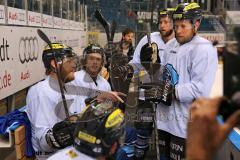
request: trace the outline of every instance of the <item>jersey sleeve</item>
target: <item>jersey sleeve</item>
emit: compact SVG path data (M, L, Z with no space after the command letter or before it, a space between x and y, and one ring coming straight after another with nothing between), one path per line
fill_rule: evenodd
M146 44L147 43L147 39L145 35L139 42L138 45L137 45L133 55L133 59L128 63L131 64L133 66L135 74L136 73L142 68L140 58L140 53L142 46Z
M42 151L51 152L53 149L47 144L45 136L48 130L54 125L57 120L56 113L55 115L51 108L53 104L51 103L50 99L46 96L39 96L35 97L31 95L32 91L35 91L33 90L28 93L27 99L26 112L31 123L32 131L32 138L34 149Z
M193 52L190 56L191 61L190 64L191 64L188 73L189 71L190 77L190 82L176 85L176 91L175 89L177 99L179 99L181 103L182 102L190 102L199 97L208 97L214 80L217 68L218 61L216 48L209 44L210 45L202 45L200 44Z

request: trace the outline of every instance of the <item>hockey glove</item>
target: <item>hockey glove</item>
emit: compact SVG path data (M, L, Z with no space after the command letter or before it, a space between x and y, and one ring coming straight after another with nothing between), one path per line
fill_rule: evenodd
M141 63L160 63L160 60L158 47L156 43L152 43L150 47L148 43L146 44L141 48L140 55L140 59Z
M66 119L68 120L64 120L55 124L52 129L48 131L46 135L46 139L49 145L53 147L54 148L60 148L58 149L64 148L73 144L73 136L76 125L76 123L71 121L71 120Z
M141 49L140 54L140 60L143 67L150 73L155 73L157 69L158 70L160 66L159 63L160 65L160 60L158 47L156 43L152 43L150 48L149 43L145 44Z
M153 48L148 45L150 44L146 43L141 49L140 53L140 57L141 63L143 62L147 63L146 62L150 63L151 61L152 56L153 52Z
M168 106L170 106L172 102L172 97L175 91L174 88L177 83L178 83L179 77L178 73L176 71L171 64L170 64L165 65L165 66L161 80L161 83L158 84L145 90L145 98L147 101L158 102L156 103L160 102Z
M117 76L119 77L124 81L129 80L127 81L131 81L131 80L133 76L134 70L132 66L128 64L127 65L123 65L117 66L116 67L112 69L112 73Z

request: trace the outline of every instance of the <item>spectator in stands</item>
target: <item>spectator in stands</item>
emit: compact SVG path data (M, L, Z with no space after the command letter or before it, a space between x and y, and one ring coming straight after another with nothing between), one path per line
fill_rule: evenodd
M121 41L116 44L118 44L117 47L118 52L119 50L118 54L120 52L127 56L128 56L128 61L130 61L133 57L134 50L133 43L134 36L134 32L133 30L129 28L125 28L122 32L122 36Z

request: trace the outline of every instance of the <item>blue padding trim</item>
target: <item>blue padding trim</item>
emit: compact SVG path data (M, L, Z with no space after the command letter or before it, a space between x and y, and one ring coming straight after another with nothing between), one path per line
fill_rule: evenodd
M233 145L238 149L239 152L240 150L240 136L234 129L230 134L228 138Z
M228 137L228 138L233 145L235 146L238 151L240 151L240 134L239 134L234 130L232 130ZM223 121L221 117L219 116L218 115L217 119L222 125L223 123Z

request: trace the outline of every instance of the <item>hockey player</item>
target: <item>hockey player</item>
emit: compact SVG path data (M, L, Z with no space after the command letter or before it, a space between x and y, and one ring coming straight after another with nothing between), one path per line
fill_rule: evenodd
M143 72L145 76L140 77L141 83L145 83L152 82L151 76L149 70L149 64L152 63L152 58L153 53L154 51L157 57L154 58L156 59L153 63L160 64L161 58L166 47L172 43L176 39L174 38L173 23L172 18L173 8L169 8L160 11L159 16L159 32L155 32L151 33L151 47L149 47L147 36L145 36L141 39L136 48L132 59L129 64L131 64L134 68L134 73ZM137 107L137 112L138 120L135 124L137 131L137 140L135 146L135 153L136 159L144 159L145 154L149 147L149 137L151 136L153 123L148 121L151 119L152 119L152 103L146 102L141 90L140 90L138 106ZM146 122L140 120L144 115L148 117Z
M161 59L164 66L168 66L165 73L163 75L162 80L169 84L173 90L168 92L166 88L159 88L159 94L164 96L159 96L159 101L165 103L160 103L157 109L157 126L159 130L160 154L162 159L184 159L185 155L185 143L187 123L189 116L189 106L196 98L209 96L209 93L213 84L217 67L217 54L216 50L212 45L212 43L205 39L198 36L197 32L201 24L202 14L200 7L197 3L181 3L176 8L173 14L174 30L176 39L171 46L166 49ZM170 93L165 96L164 93ZM163 89L167 92L162 92Z
M103 66L105 57L104 54L103 48L100 45L96 44L90 44L84 49L83 54L83 69L75 73L75 79L72 83L77 86L81 86L93 89L104 91L111 91L111 89L110 85L107 80L106 80L101 76L99 74ZM85 95L86 97L87 98L97 96L95 95L90 95L93 93L89 93L89 95Z
M117 108L108 102L98 103L92 101L85 109L80 115L77 121L77 125L74 136L74 147L70 147L63 150L50 157L49 160L60 159L58 160L73 159L79 160L81 159L88 160L92 160L96 159L103 160L112 158L113 159L120 142L121 136L123 136L125 126L124 115L121 110Z
M64 84L71 81L75 78L74 74L76 70L75 58L75 54L73 53L71 48L63 44L57 43L52 43L52 49L45 47L42 57L43 62L46 69L46 79L42 81L31 87L28 93L26 103L27 103L26 110L29 119L31 123L32 131L32 139L33 147L36 153L37 158L39 159L43 158L44 159L57 150L73 144L73 132L75 128L75 124L71 122L74 115L80 113L85 105L83 101L81 96L72 94L66 94L67 109L71 117L66 117L66 113L64 109L60 92L60 88L58 82L57 69L59 70L60 82ZM106 98L116 102L118 98L117 93L112 94L108 92L109 93L99 93L97 96L98 99L102 100ZM56 67L55 59L58 62ZM66 93L68 93L68 88L66 88Z
M173 8L169 8L167 9L161 10L159 14L159 32L155 32L151 33L151 39L152 45L155 45L156 43L159 52L158 53L158 57L159 57L158 61L159 63L162 55L162 54L166 47L166 45L175 39L174 36L173 26L172 19ZM130 62L130 64L132 64L139 70L141 70L141 68L137 68L139 67L134 65L135 64L140 64L145 62L147 63L151 62L152 55L152 51L153 52L151 47L148 47L148 43L147 36L144 36L139 42L136 48L134 53L133 58Z
M79 71L75 73L75 80L71 83L75 86L83 86L93 90L106 91L110 92L111 88L109 82L99 75L99 73L104 63L105 56L103 50L101 46L97 44L91 44L85 48L83 52L83 63L84 65L83 70ZM133 134L129 133L135 129L130 128L126 128L125 133L126 131L126 138L125 143L126 145L122 148L120 148L116 159L123 159L121 158L125 156L132 157L132 153L126 153L124 149L131 145L134 140L135 142L136 136L135 137L133 132ZM90 102L93 98L89 97L94 97L96 92L89 92L84 98L86 102ZM122 106L124 106L124 102L117 105L120 109L121 108L123 112L124 110ZM120 95L124 95L120 93L123 91L119 92L115 92L113 93L118 93ZM125 97L120 97L124 99L125 101ZM134 136L129 136L132 135ZM122 151L124 152L119 152Z

